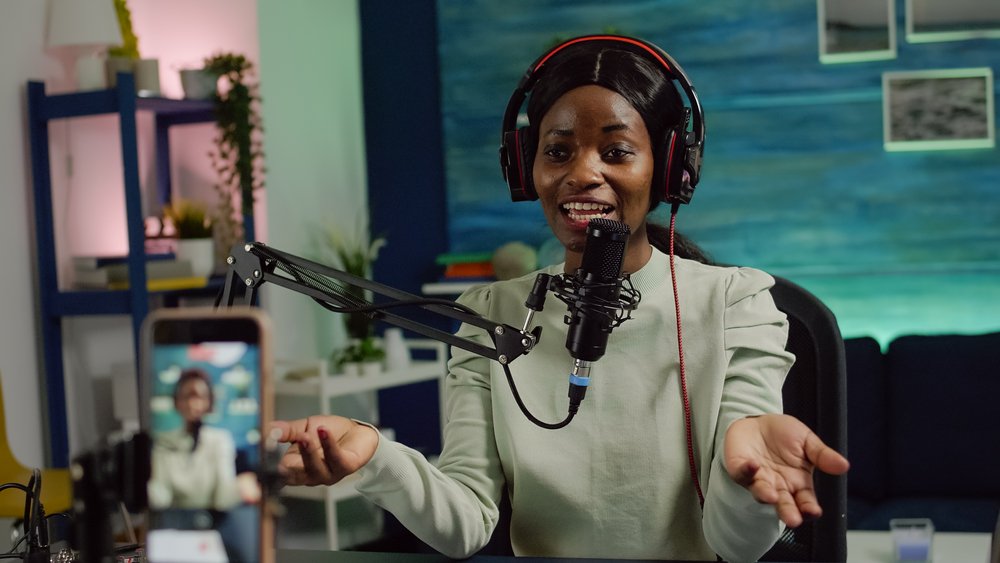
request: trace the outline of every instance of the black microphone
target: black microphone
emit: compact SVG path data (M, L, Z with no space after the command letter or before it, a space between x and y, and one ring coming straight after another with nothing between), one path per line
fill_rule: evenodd
M569 394L572 405L578 405L583 398L590 380L591 365L604 355L611 330L620 323L619 315L624 307L619 299L622 289L622 270L625 251L631 230L626 223L600 218L589 221L587 229L587 237L580 267L566 283L571 286L572 299L563 299L568 304L568 313L564 321L569 325L566 346L574 361L570 379Z

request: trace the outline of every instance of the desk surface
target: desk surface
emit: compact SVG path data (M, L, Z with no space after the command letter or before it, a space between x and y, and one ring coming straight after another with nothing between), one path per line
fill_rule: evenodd
M932 552L934 563L986 563L990 557L991 533L981 533L935 532L933 539ZM890 563L894 561L893 544L889 531L848 531L848 563Z
M438 554L397 554L342 551L338 552L320 551L282 550L278 552L278 560L282 563L443 563L453 560ZM989 559L991 535L987 533L970 533L936 532L933 541L933 563L986 563ZM848 531L848 563L893 563L893 545L889 531ZM531 563L565 563L573 561L592 563L612 560L539 558L531 557L519 558L479 555L466 560L473 563L500 563L504 562Z

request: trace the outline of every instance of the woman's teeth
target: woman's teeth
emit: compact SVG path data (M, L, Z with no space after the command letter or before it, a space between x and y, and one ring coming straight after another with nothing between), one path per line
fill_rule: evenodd
M568 214L570 219L574 221L587 221L598 218L603 218L614 209L613 207L597 203L581 202L567 203L562 205L562 209Z

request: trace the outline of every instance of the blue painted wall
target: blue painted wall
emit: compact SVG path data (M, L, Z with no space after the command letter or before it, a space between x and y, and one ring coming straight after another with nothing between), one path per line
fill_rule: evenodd
M490 250L511 239L542 245L549 233L536 203L511 204L497 166L500 120L509 94L527 65L557 38L613 30L651 40L670 52L694 82L707 114L708 136L703 178L692 204L682 210L677 224L721 262L759 267L791 279L815 292L836 313L845 336L872 335L884 343L900 333L980 332L1000 329L1000 156L997 149L901 153L883 151L881 74L886 71L989 66L1000 74L1000 40L979 40L918 44L906 44L903 1L898 0L898 57L892 60L831 65L819 63L815 2L804 0L630 0L610 4L591 0L437 0L437 27L448 218L447 246L452 251Z

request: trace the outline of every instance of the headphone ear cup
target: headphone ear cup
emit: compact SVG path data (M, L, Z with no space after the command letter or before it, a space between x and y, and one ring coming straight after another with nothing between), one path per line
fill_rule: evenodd
M683 161L683 136L679 135L676 128L669 128L667 137L662 145L663 156L659 160L655 168L652 186L653 196L657 201L674 202L680 191L680 183L682 179Z
M528 128L523 127L515 131L504 131L504 143L501 149L501 166L510 191L512 201L523 201L536 200L537 196L532 181L532 158L531 149L528 142Z

